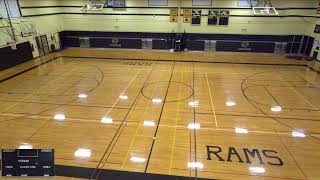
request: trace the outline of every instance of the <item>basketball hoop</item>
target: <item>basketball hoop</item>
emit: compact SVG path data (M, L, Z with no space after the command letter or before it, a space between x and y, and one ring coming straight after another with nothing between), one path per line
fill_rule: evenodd
M23 37L27 37L32 36L37 34L36 28L34 23L30 21L26 20L22 19L24 20L21 20L20 24L21 36Z
M269 14L270 13L269 9L264 9L266 10L261 10L261 13L264 14Z
M80 8L80 11L84 12L89 11L101 11L104 7L106 5L97 0L92 0L88 1L84 6L81 7L83 8Z

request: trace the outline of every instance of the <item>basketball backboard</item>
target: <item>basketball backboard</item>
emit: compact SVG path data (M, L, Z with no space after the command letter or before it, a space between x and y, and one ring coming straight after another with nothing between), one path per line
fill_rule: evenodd
M21 36L24 37L35 35L37 34L36 28L34 24L30 21L24 20L20 20L19 23L21 32Z
M253 7L253 9L254 15L261 16L274 16L278 15L278 14L277 10L273 7Z
M99 2L99 4L91 2L89 2L83 6L80 10L83 11L101 11L103 9L104 5L105 4L100 4Z

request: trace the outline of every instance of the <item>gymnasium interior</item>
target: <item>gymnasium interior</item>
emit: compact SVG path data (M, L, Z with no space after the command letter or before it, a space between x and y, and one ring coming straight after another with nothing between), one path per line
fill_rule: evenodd
M21 0L0 0L0 119L1 179L44 179L79 180L84 179L109 180L178 180L183 179L262 180L320 180L320 19L320 1L316 0Z

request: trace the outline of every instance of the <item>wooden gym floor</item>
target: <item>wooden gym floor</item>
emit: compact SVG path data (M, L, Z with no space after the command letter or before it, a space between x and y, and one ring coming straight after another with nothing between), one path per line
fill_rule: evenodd
M79 167L90 171L91 178L101 179L105 169L112 170L212 179L320 179L320 75L304 66L242 64L195 62L133 60L109 59L101 59L73 57L70 53L47 62L41 58L0 73L1 78L10 72L12 77L0 82L0 148L17 148L22 145L26 147L55 149L55 162L60 168ZM21 67L39 65L13 77L12 72L19 73ZM80 54L86 50L72 49ZM61 176L54 179L70 179ZM260 55L256 54L253 58L259 59ZM61 54L51 54L51 58ZM74 177L80 177L74 171ZM224 58L222 53L218 58ZM106 50L105 57L109 57ZM278 60L279 64L284 61Z

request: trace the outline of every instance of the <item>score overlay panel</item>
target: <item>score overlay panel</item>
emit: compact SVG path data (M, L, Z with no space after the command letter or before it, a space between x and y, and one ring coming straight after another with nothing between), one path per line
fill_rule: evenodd
M2 168L1 175L4 177L47 177L54 176L54 149L2 149L2 160L1 158Z

